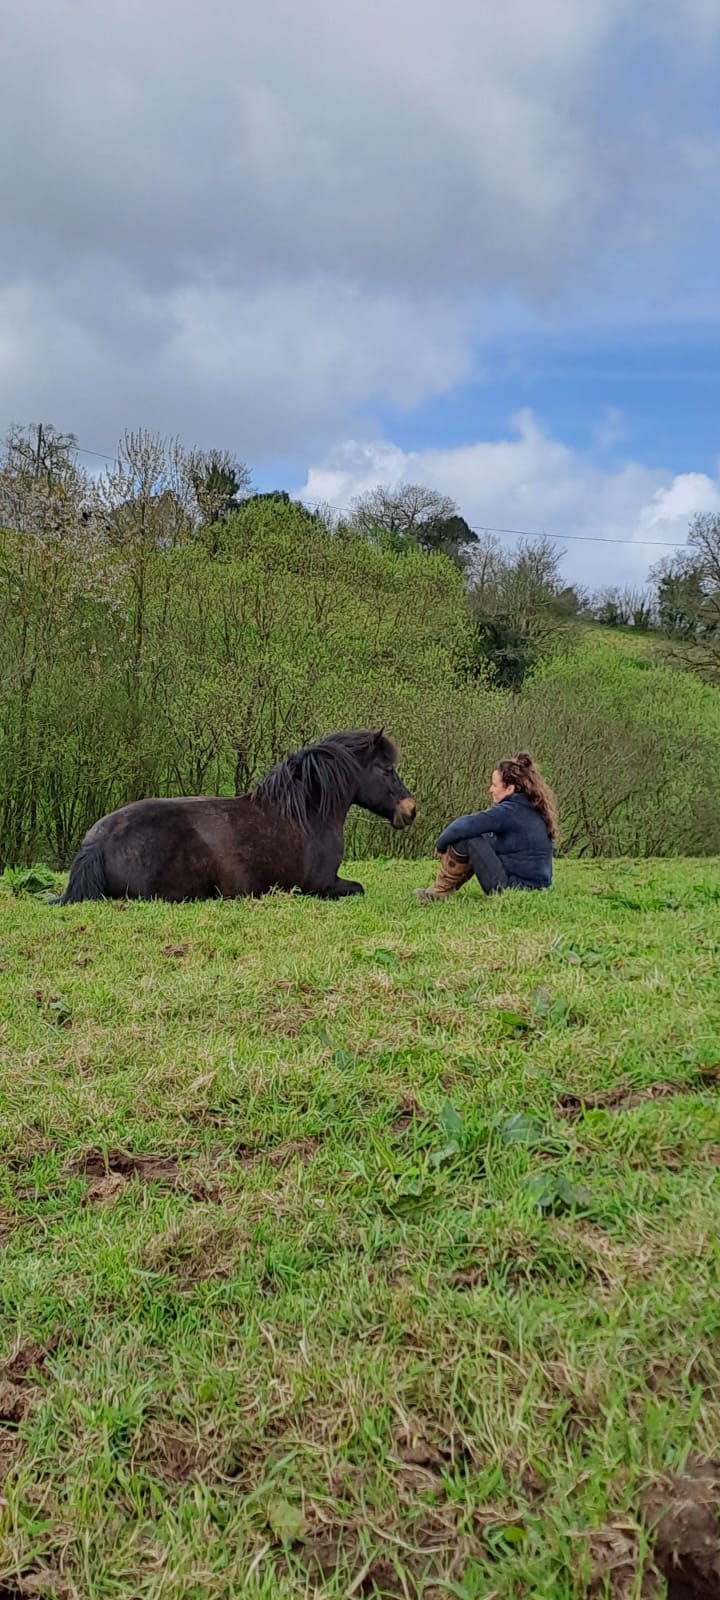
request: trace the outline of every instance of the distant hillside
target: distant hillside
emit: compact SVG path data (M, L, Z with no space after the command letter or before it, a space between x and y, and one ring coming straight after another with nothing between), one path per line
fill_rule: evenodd
M0 865L40 860L65 865L90 822L128 798L152 793L243 792L278 759L328 730L383 724L400 743L402 773L418 793L419 822L401 839L358 814L349 831L348 848L362 854L428 853L447 817L485 805L492 766L519 748L531 748L559 792L565 851L578 855L720 853L720 695L662 662L655 636L577 622L566 591L537 599L537 564L528 557L501 566L492 611L447 556L382 546L354 528L330 528L302 508L270 497L253 498L214 524L188 522L166 499L127 501L110 518L57 520L56 511L0 533Z

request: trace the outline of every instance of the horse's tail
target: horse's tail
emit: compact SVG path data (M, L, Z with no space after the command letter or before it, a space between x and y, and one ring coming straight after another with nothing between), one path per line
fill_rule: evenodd
M72 862L68 883L59 903L63 905L90 900L104 899L109 891L102 845L98 839L84 841Z

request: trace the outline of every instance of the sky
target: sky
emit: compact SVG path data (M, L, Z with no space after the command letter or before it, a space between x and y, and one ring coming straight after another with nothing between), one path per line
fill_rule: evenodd
M450 494L473 528L518 528L558 538L568 578L595 587L640 582L700 511L720 510L720 0L388 0L172 0L35 0L4 15L0 75L0 426L42 420L75 433L83 450L112 454L125 427L145 427L196 446L229 448L250 465L257 488L278 488L342 508L375 483L424 482Z

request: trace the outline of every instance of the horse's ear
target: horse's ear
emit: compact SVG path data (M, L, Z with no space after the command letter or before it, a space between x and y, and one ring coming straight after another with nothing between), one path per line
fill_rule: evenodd
M383 741L384 737L384 728L381 727L380 729L376 731L374 738L375 747L378 748L380 747Z

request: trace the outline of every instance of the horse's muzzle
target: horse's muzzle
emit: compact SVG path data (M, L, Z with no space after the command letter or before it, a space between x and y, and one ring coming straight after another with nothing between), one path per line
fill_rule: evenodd
M392 820L392 825L395 829L400 830L409 827L415 819L417 810L416 803L412 796L408 796L399 802L395 809Z

